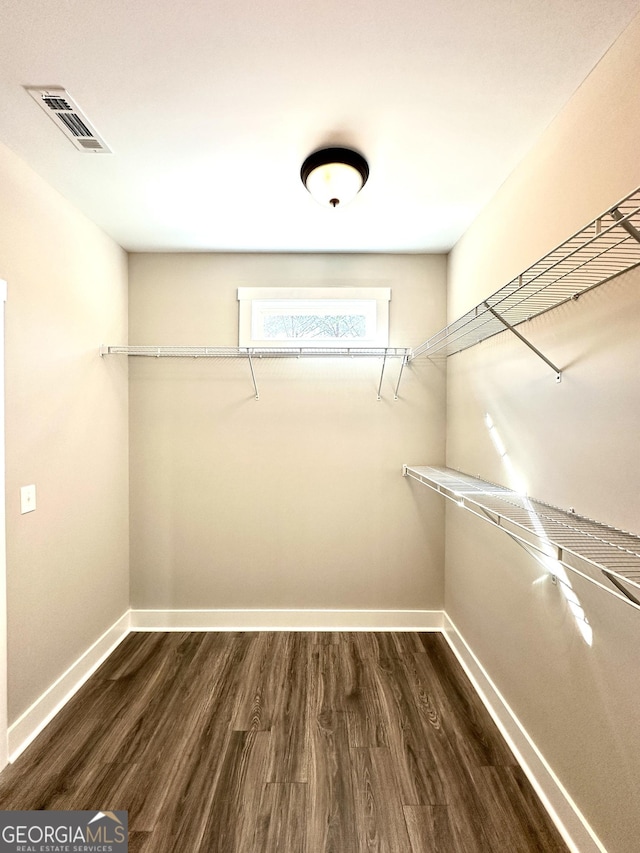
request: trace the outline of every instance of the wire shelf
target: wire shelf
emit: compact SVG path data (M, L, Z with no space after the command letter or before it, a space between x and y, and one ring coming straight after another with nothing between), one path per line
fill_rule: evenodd
M270 358L336 357L407 358L411 355L411 348L395 347L364 348L316 347L280 347L258 348L206 346L137 346L103 346L100 351L101 355L117 354L131 356L163 358Z
M583 294L640 264L640 192L639 188L542 258L483 302L415 348L410 358L436 355L448 356L461 351L505 330L505 324L492 313L492 309L512 326L516 326Z
M101 345L100 356L121 355L154 358L228 359L233 358L246 359L249 366L255 399L260 400L254 364L258 359L323 357L336 358L375 358L383 360L377 392L377 399L382 400L382 389L386 366L389 359L400 359L400 365L394 391L394 400L399 400L399 388L405 366L409 360L411 349L404 347L374 347L368 348L327 346L323 347L260 347L176 346L113 346Z
M497 526L514 538L536 548L541 553L572 571L576 571L576 567L566 559L568 554L599 569L625 597L625 601L640 605L635 593L640 597L640 536L626 532L518 493L507 488L478 479L446 467L418 466L404 466L403 473ZM606 591L621 597L613 590L603 586ZM591 577L577 571L588 580L593 581ZM633 593L627 588L627 584L633 588Z

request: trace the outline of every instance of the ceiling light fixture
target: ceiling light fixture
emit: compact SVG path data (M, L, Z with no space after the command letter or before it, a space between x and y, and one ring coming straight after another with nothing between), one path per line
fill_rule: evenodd
M317 202L335 208L351 201L363 187L369 177L369 167L364 157L354 150L338 147L332 147L319 150L311 154L302 165L300 174L303 184Z

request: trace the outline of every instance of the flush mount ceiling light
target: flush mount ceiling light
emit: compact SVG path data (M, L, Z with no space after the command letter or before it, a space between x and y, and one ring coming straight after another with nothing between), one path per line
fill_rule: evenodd
M316 201L326 206L335 208L346 204L353 199L362 188L368 179L369 169L367 162L362 155L353 150L339 147L332 147L313 152L302 164L300 175L304 185Z

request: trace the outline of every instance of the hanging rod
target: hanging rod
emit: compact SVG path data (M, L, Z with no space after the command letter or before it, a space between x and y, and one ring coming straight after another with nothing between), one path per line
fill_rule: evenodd
M513 327L561 305L608 281L640 264L640 188L638 188L493 294L412 351L410 360L422 356L453 355L505 330L505 322Z
M403 475L414 479L482 519L491 523L527 548L534 548L540 555L559 564L628 604L640 609L640 537L545 503L505 488L445 467L404 465ZM609 582L615 586L615 590L585 573L566 560L569 555L599 570Z

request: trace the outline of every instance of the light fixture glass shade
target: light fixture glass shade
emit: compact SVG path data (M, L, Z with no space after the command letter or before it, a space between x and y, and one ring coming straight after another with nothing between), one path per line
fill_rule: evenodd
M306 182L306 187L315 200L326 206L335 207L346 204L354 198L362 187L363 183L361 175L354 167L341 163L332 163L315 168L309 175Z
M354 198L362 188L368 177L369 170L365 159L358 153L349 149L337 148L331 148L318 151L308 157L303 164L301 171L301 178L305 186L316 201L325 206L334 208L345 205Z

